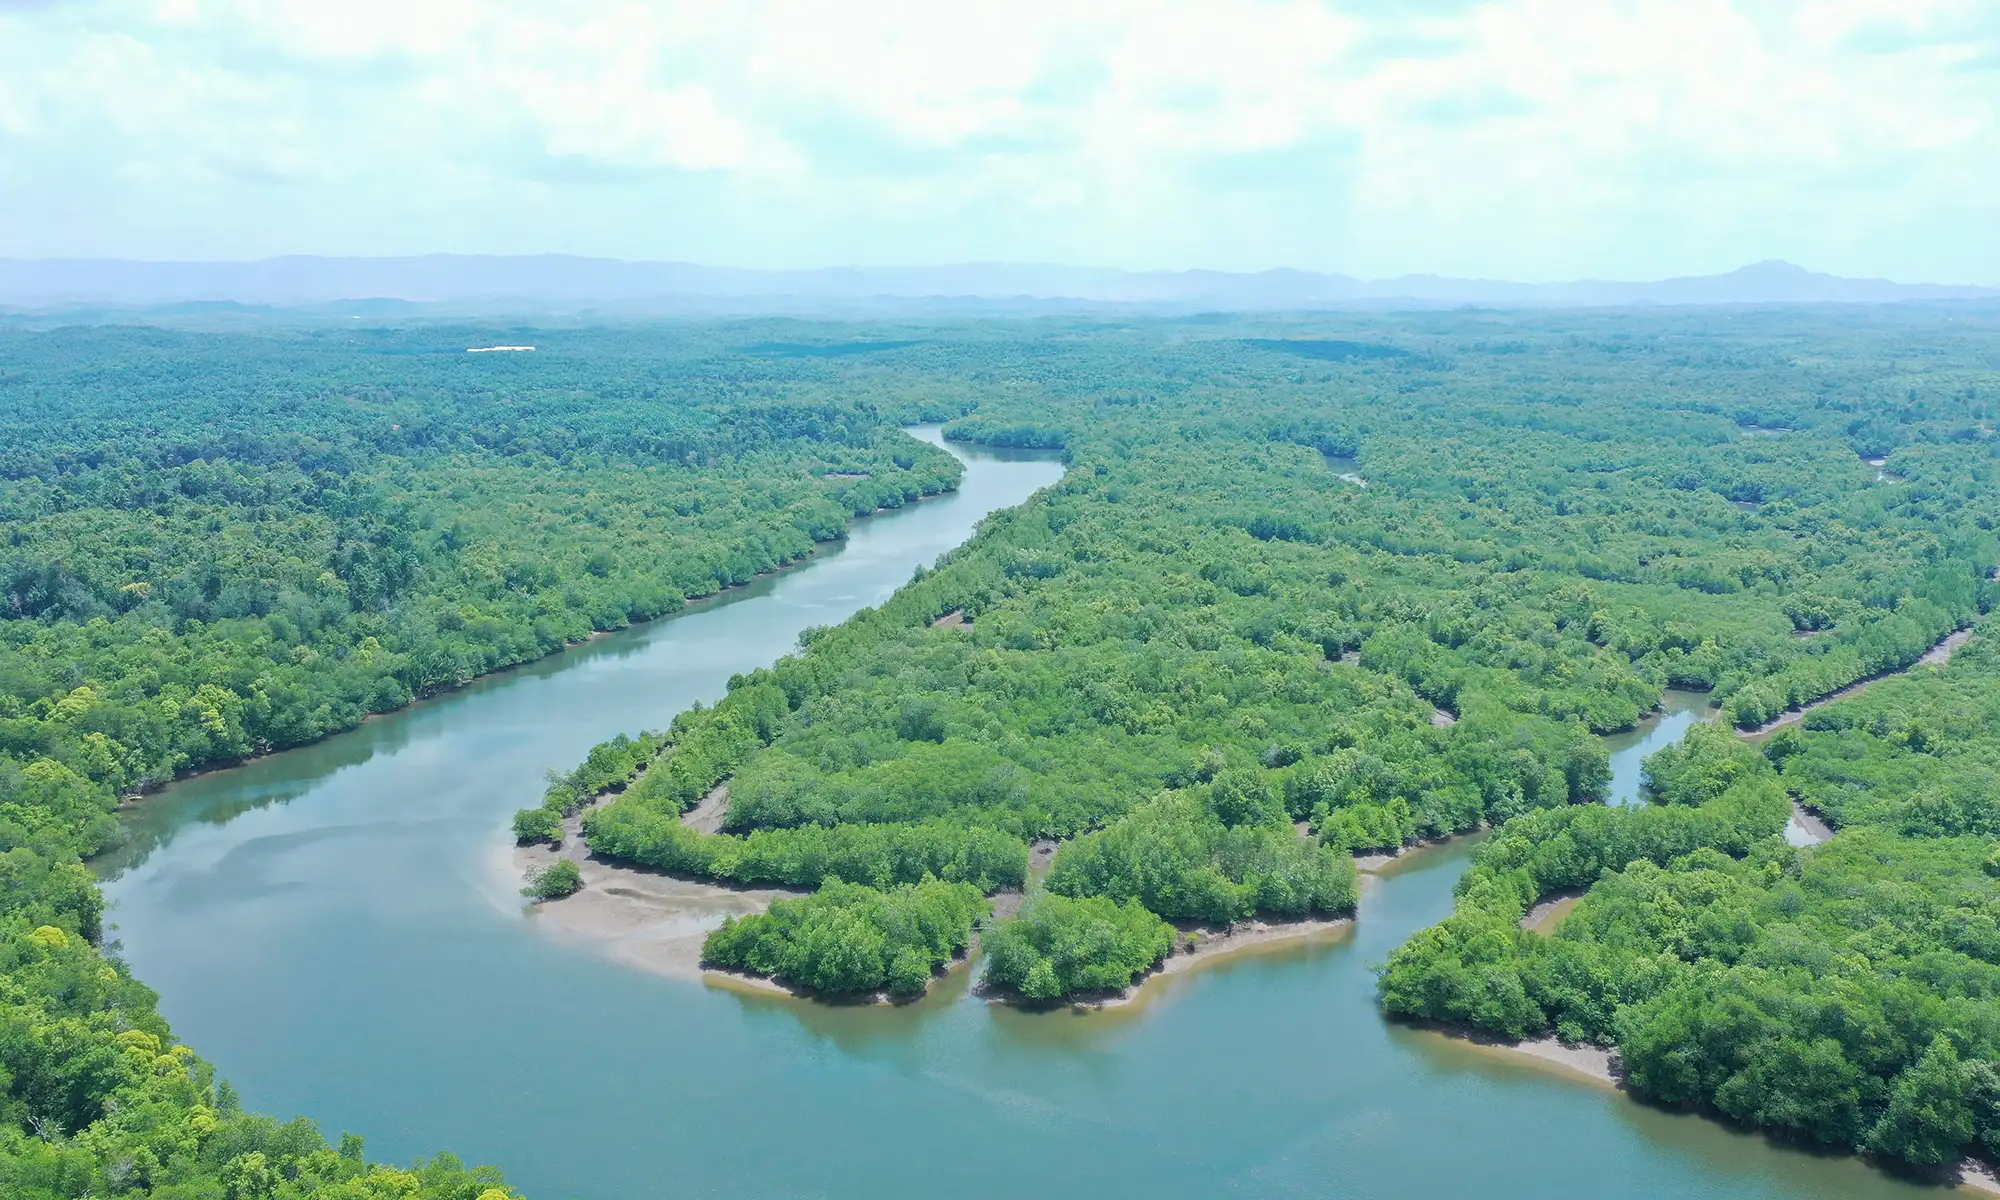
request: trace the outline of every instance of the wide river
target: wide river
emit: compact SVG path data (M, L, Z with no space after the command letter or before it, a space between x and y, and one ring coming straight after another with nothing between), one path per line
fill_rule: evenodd
M1146 1002L1105 1014L1023 1014L966 996L966 971L909 1008L831 1008L641 973L535 932L513 891L506 827L513 810L539 797L542 774L616 732L664 726L676 710L721 696L728 677L786 654L803 626L833 623L888 596L912 571L968 537L981 517L1058 479L1056 463L969 452L959 493L857 523L848 539L797 568L660 621L420 704L323 743L175 785L131 814L132 845L105 866L122 950L174 1025L259 1109L367 1134L372 1155L398 1161L443 1149L500 1166L535 1200L677 1197L1043 1197L1726 1198L1911 1197L1921 1192L1854 1162L1788 1151L1697 1118L1657 1112L1595 1085L1377 1017L1370 968L1411 932L1448 914L1464 845L1413 854L1369 888L1352 938L1240 958L1154 984ZM1635 744L1617 766L1636 787Z

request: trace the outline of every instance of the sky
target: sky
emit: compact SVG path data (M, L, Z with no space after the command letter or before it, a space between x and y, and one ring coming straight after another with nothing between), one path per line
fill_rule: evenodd
M1023 0L973 4L939 0L634 0L0 0L0 256L239 260L280 254L565 253L759 267L1037 262L1148 269L1293 267L1375 277L1417 273L1540 281L1705 274L1775 257L1838 274L2000 285L2000 0Z

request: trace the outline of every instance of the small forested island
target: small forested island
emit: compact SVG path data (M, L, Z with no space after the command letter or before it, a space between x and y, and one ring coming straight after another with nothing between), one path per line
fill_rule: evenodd
M1798 1141L1922 1169L2000 1155L2000 657L1988 619L2000 594L2000 317L1965 307L864 322L697 321L602 329L0 329L0 507L8 534L0 663L0 1190L8 1195L511 1196L497 1173L443 1155L407 1171L365 1161L360 1141L244 1113L215 1070L175 1040L105 938L102 901L85 860L119 840L118 810L179 775L294 746L800 561L861 515L953 489L960 463L898 427L941 422L949 442L1060 454L1065 475L895 592L687 712L631 713L630 730L522 789L511 839L564 853L527 882L533 907L579 904L599 867L774 894L706 935L707 964L825 999L909 1000L976 958L981 997L1032 1012L1111 1000L1248 925L1324 930L1358 918L1366 857L1483 831L1449 919L1409 940L1381 966L1383 1013L1506 1042L1549 1036L1610 1049L1631 1093ZM1646 803L1613 807L1605 736L1641 723L1670 688L1706 693L1712 717L1648 761ZM1784 836L1800 812L1834 831L1814 846ZM1555 898L1577 900L1558 924L1527 919ZM503 341L535 354L464 354Z

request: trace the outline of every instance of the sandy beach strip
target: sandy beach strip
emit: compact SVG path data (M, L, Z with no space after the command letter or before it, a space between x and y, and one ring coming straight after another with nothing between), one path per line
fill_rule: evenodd
M1582 1044L1568 1045L1553 1036L1517 1041L1504 1040L1454 1027L1418 1021L1417 1028L1483 1054L1536 1067L1617 1090L1624 1090L1614 1048Z
M563 857L578 863L584 887L566 899L530 905L527 916L532 927L546 935L590 945L616 962L656 973L686 979L702 977L701 956L706 937L728 917L764 912L773 900L806 894L803 890L775 887L746 887L608 863L593 856L579 833L580 816L565 821L565 840L560 850L544 844L511 848L512 869L518 879Z
M1127 1007L1145 1000L1162 989L1162 981L1222 962L1284 947L1341 940L1350 934L1355 923L1352 917L1261 920L1242 921L1224 930L1194 930L1184 933L1175 948L1161 964L1121 992L1076 998L1067 1006L1086 1011Z

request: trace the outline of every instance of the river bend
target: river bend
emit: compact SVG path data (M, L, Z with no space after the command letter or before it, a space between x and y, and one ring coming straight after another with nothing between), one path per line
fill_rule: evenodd
M1374 1011L1371 963L1449 911L1464 844L1408 854L1370 884L1350 939L1252 955L1153 985L1145 1002L1106 1014L1025 1014L969 998L962 970L923 1002L898 1009L831 1007L725 991L621 967L579 946L535 935L523 919L507 854L507 818L539 796L543 769L573 764L596 742L721 695L728 677L787 653L804 626L830 624L885 598L915 569L969 536L980 517L1060 478L1054 462L973 452L959 493L860 522L845 542L799 567L660 621L423 703L322 743L174 785L131 815L132 846L106 864L116 936L138 975L161 992L160 1011L261 1110L367 1133L372 1155L398 1161L443 1148L500 1165L535 1200L671 1197L1425 1197L1793 1200L1918 1194L1852 1160L1808 1157L1439 1036L1385 1024Z

